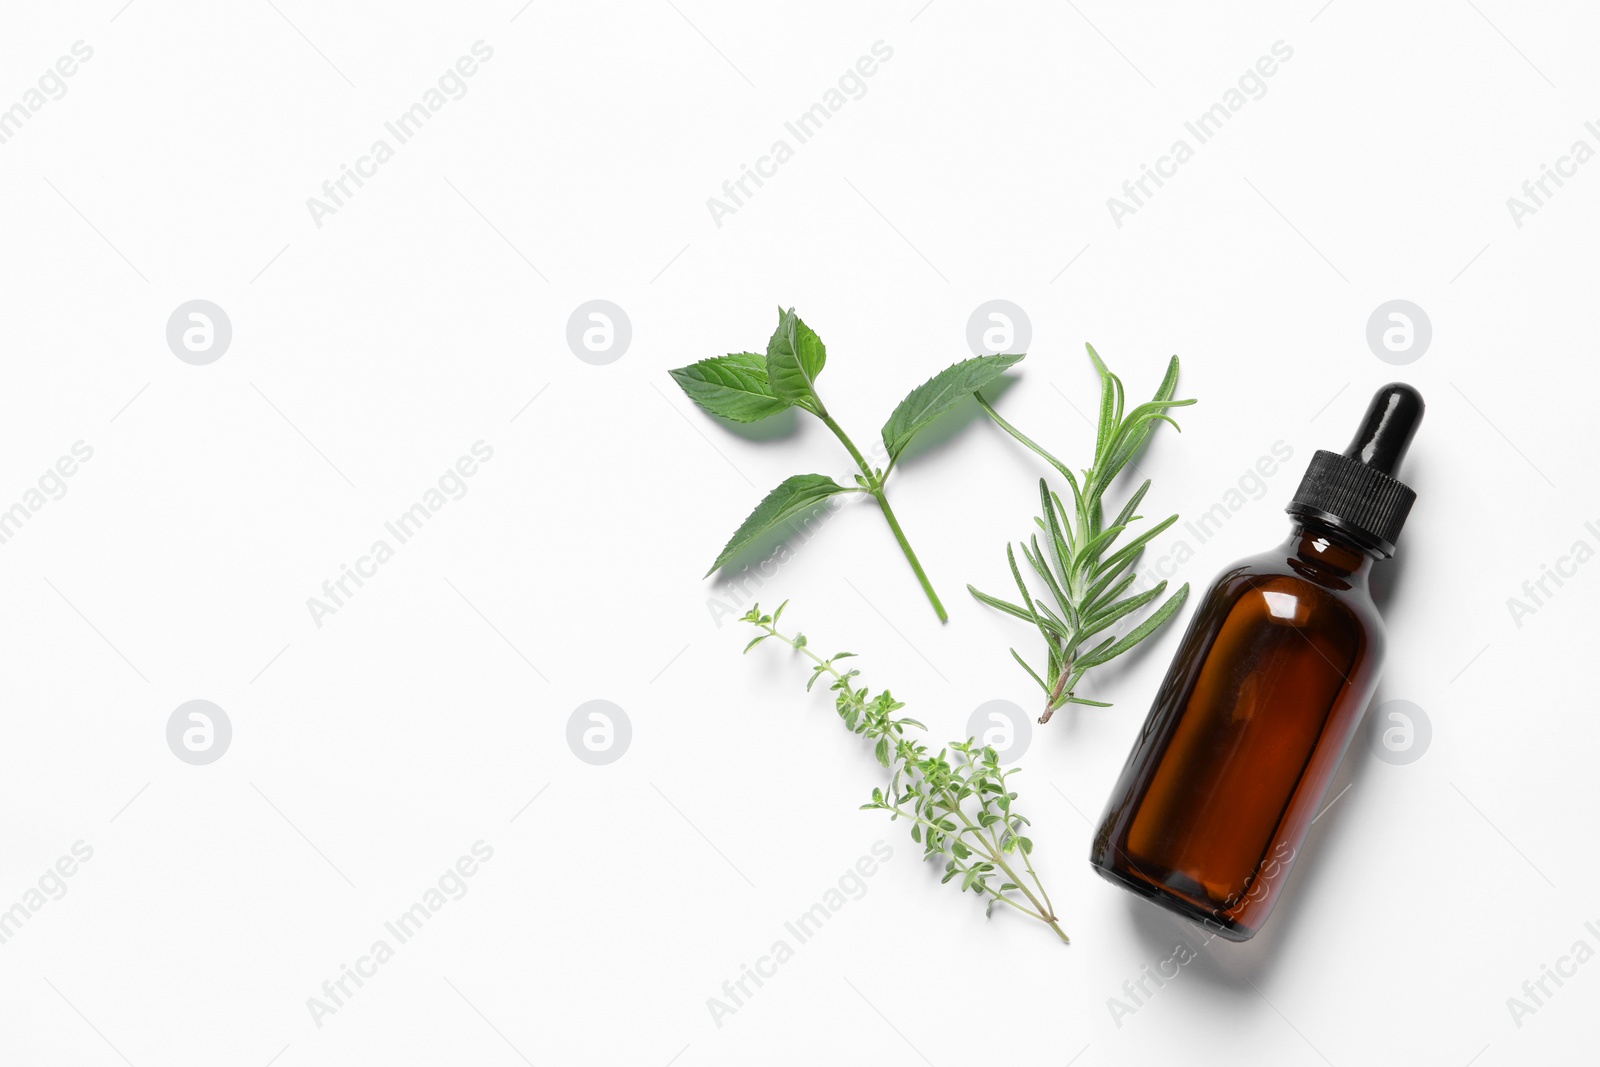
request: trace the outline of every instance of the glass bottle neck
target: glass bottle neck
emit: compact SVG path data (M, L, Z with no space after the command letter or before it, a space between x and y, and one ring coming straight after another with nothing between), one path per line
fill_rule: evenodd
M1376 557L1342 533L1312 519L1297 519L1285 547L1291 556L1300 560L1306 565L1355 586L1365 586Z

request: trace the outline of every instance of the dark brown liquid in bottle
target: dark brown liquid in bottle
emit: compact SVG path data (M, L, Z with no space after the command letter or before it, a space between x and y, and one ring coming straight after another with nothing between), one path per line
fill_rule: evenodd
M1196 612L1111 798L1091 851L1090 861L1103 876L1240 942L1253 936L1271 911L1375 685L1383 644L1382 623L1366 586L1373 555L1333 529L1308 518L1278 550L1240 561L1219 575Z

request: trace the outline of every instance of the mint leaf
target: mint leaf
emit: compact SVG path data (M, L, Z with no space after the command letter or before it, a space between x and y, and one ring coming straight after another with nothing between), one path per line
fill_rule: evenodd
M768 381L766 357L755 353L736 353L707 359L668 372L697 406L715 415L740 423L755 422L785 410L791 405L775 396Z
M779 325L769 342L767 354L767 367L769 382L774 395L780 399L820 415L825 410L814 386L816 377L822 372L826 359L825 347L819 336L802 322L791 308L781 316Z
M891 461L895 460L918 432L954 407L961 399L987 386L1007 369L1025 357L1021 354L976 357L954 364L914 389L902 400L883 427L882 438Z
M808 377L814 382L823 370L826 360L826 351L825 346L819 335L796 316L794 320L795 344L800 362Z
M793 475L770 492L749 515L730 539L708 571L707 576L714 572L755 539L796 515L813 507L825 499L838 493L854 491L836 483L826 476L816 474Z

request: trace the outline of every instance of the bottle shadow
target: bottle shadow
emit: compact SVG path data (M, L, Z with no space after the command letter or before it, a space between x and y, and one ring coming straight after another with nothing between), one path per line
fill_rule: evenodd
M1403 576L1408 557L1402 553L1390 559L1377 561L1373 566L1369 579L1369 588L1371 596L1381 615L1386 615L1390 604L1394 599L1403 583Z

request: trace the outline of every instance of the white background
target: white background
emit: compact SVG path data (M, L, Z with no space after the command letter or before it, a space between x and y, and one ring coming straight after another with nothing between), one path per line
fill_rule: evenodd
M7 6L0 35L0 108L16 103L80 39L94 55L1 149L5 381L0 393L0 507L11 507L80 439L94 454L0 549L6 740L0 771L0 908L18 902L77 840L94 854L0 949L0 1060L8 1064L735 1063L1143 1063L1157 1057L1281 1064L1572 1062L1589 1056L1600 963L1587 963L1519 1027L1505 1002L1593 932L1594 593L1600 567L1585 565L1518 627L1506 602L1592 532L1593 246L1600 224L1600 164L1583 168L1519 229L1505 203L1600 118L1594 19L1564 5L1491 2L1184 5L887 3L357 4L105 2ZM1358 738L1273 920L1249 945L1220 944L1096 878L1085 861L1090 832L1188 615L1087 691L1116 707L1071 709L1035 732L1017 784L1071 946L938 883L900 826L857 810L879 772L793 658L770 644L741 659L746 627L716 617L703 567L763 492L793 472L848 473L848 457L814 421L765 441L715 423L674 389L667 368L765 344L776 304L794 305L830 345L822 395L863 446L908 388L964 354L967 316L994 297L1027 309L1034 338L1001 410L1071 462L1086 463L1095 383L1081 344L1091 340L1138 395L1181 353L1182 436L1162 428L1140 466L1156 481L1145 514L1203 513L1280 440L1295 456L1179 573L1200 588L1228 561L1279 543L1285 503L1315 448L1342 448L1373 387L1403 375L1430 403L1405 476L1420 497L1385 583L1391 652L1377 699L1414 701L1433 722L1432 746L1412 765L1381 763ZM897 470L889 492L952 616L939 626L870 501L848 506L759 592L822 647L849 649L944 739L984 700L1037 701L1006 646L1037 654L1028 632L972 602L963 585L1005 589L1004 542L1028 531L1040 465L967 409ZM1105 203L1281 39L1294 56L1138 213L1114 225ZM305 205L480 39L494 57L320 229ZM706 1005L880 838L895 857L720 1028ZM337 613L314 624L307 603L481 439L494 458ZM816 137L719 228L705 205L880 40L894 54ZM307 1004L480 839L494 857L336 1013L315 1024ZM1435 335L1422 359L1397 371L1367 349L1367 316L1395 297L1424 307ZM164 339L172 309L198 297L227 310L234 341L210 366L180 363ZM209 767L181 763L164 739L173 708L214 700L233 722L232 747ZM625 308L634 339L617 362L593 367L566 347L567 316L595 297ZM568 715L592 698L625 708L633 742L614 764L587 766L565 743ZM1119 1026L1107 1002L1183 939L1200 955Z

